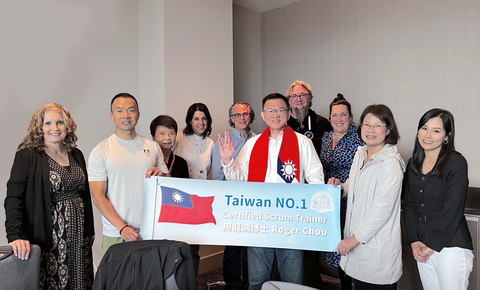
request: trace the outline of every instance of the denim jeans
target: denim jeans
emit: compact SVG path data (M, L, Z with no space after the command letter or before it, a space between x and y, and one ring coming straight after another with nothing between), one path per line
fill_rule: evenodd
M282 281L302 284L303 280L303 250L284 249L272 248L248 247L248 265L249 285L249 289L256 290L261 290L262 285L270 279L275 255L276 254L278 263L278 267L281 278Z

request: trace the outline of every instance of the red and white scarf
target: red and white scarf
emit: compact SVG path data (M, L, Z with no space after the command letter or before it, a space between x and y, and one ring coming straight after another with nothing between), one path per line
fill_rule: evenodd
M286 183L290 183L295 179L300 183L300 169L298 140L296 135L292 128L288 126L285 126L283 134L283 138L277 161L277 173ZM248 180L250 182L264 182L266 175L268 165L270 128L268 126L258 139L255 144L250 157Z

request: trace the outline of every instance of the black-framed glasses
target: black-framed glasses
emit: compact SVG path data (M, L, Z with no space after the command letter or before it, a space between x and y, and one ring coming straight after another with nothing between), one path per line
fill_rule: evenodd
M382 130L382 128L386 127L386 125L376 124L377 125L372 125L364 123L361 124L361 125L364 130L369 130L373 129L374 131L378 132Z
M250 116L250 113L248 112L247 112L240 114L241 113L237 113L232 115L235 119L240 119L243 115L243 118L246 118Z
M288 112L288 109L282 108L278 108L280 109L266 109L262 111L266 113L268 114L272 114L275 113L282 114Z
M309 96L311 95L307 93L303 93L299 95L290 95L290 98L298 99L299 98L303 100Z

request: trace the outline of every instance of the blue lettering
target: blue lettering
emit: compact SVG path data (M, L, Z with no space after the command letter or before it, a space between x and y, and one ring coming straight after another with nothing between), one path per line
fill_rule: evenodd
M295 202L292 198L288 198L290 199L287 199L287 207L289 208L293 208L295 204Z
M284 208L286 206L288 208L293 208L295 206L295 202L292 198L288 198L285 204L285 199L283 198L277 198L276 203L276 207L279 208Z
M234 195L225 195L226 199L226 205L252 207L256 206L257 207L271 207L271 200L267 199L265 199L245 198L242 194L240 198L234 197L232 196Z
M277 198L276 207L279 208L279 207L282 208L284 207L284 198Z
M248 206L253 206L255 201L255 199L245 199L245 205ZM243 194L242 197L243 199Z

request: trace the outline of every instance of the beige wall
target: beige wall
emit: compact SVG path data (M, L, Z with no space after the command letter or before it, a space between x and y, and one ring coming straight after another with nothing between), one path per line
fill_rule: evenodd
M249 103L256 113L256 120L252 123L251 127L254 132L259 133L265 129L265 124L261 118L260 114L261 110L261 101L263 97L262 90L261 31L261 14L233 4L233 46L234 56L233 60L234 64L234 98L236 102L241 101L245 101Z
M233 101L233 80L232 1L216 0L201 1L195 0L164 0L165 26L165 108L167 113L176 119L180 130L185 127L185 114L190 105L197 102L206 103L213 118L211 138L216 142L218 133L225 131L229 128L227 121L228 109ZM200 267L200 273L221 266L221 253L224 247L212 246L201 246L200 253L202 260Z
M0 34L2 35L0 96L3 104L0 108L4 123L8 125L2 143L0 174L0 184L5 185L8 179L16 148L25 135L31 116L41 105L52 102L57 102L69 109L78 126L77 133L79 137L78 146L87 158L92 148L114 131L114 126L109 117L110 100L118 92L125 91L139 97L140 108L149 101L146 97L139 96L138 27L138 13L136 1L110 1L88 2L29 1L27 10L24 3L16 1L2 1L2 14L0 18ZM98 265L101 241L101 220L97 213L96 220L97 241L94 247L95 259ZM0 218L0 244L6 244L4 223L5 217L3 209ZM6 192L5 188L0 193L0 199L3 203Z
M138 57L139 67L139 96L148 96L148 103L142 105L141 112L142 115L137 126L140 130L140 134L149 137L151 136L149 129L150 122L157 116L166 113L165 106L165 66L164 17L164 0L138 0L138 44L139 53Z
M4 0L0 12L0 34L2 38L2 47L0 51L0 93L2 104L0 108L6 131L2 140L0 175L0 184L5 185L9 177L15 151L24 136L33 112L45 103L58 102L70 110L77 124L78 146L87 158L94 146L114 132L114 126L109 117L110 99L119 92L129 92L138 98L141 115L137 129L140 134L150 138L149 124L154 117L165 112L173 115L183 129L186 109L191 103L201 101L208 105L214 119L214 133L224 129L229 125L219 126L233 100L232 21L232 1L217 0L191 1L157 0L153 1L109 0L90 2L29 1L27 10L24 3L12 0ZM97 238L94 248L94 259L97 266L100 260L102 228L100 216L97 211L95 218ZM0 216L0 244L6 244L4 223L6 218L3 212ZM204 256L214 256L221 248L207 248ZM6 192L5 188L0 194L0 199L3 204Z
M201 1L193 0L165 0L165 71L166 111L176 119L180 128L185 128L185 114L190 105L197 102L202 102L206 104L213 118L213 131L211 137L215 141L219 133L229 128L227 121L228 109L233 101L233 82L232 7L232 1L216 0Z
M328 106L339 91L352 103L355 121L359 118L362 111L366 106L375 103L384 103L392 109L399 127L402 138L399 144L399 149L406 160L411 156L418 121L423 113L432 108L439 107L450 110L456 118L456 146L469 162L470 186L480 186L480 156L477 147L480 142L477 126L480 122L478 111L480 104L480 2L471 0L453 1L440 0L410 1L381 0L348 1L304 0L293 4L261 14L261 34L262 96L275 91L283 93L294 80L301 79L312 85L314 92L313 109L324 116L328 116ZM256 41L257 33L252 33L251 42ZM244 30L252 29L243 23ZM250 82L247 86L259 86ZM235 32L243 28L237 27Z

